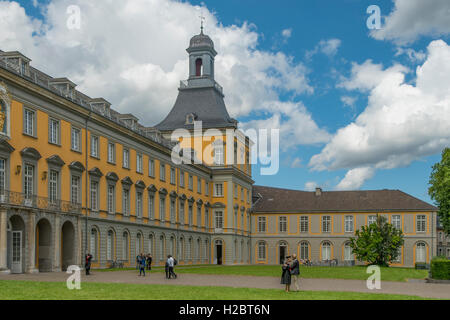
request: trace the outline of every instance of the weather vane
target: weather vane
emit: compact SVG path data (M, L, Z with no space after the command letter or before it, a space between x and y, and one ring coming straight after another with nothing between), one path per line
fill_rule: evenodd
M203 34L203 30L204 28L203 24L206 18L203 16L203 12L201 12L201 15L199 17L201 21L201 34Z

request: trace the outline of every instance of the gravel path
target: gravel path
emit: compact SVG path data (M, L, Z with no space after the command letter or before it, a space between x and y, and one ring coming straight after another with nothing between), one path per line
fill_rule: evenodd
M255 288L266 289L283 289L279 278L269 277L238 276L230 275L211 275L189 274L179 274L178 279L166 280L164 273L153 273L149 274L145 277L139 277L137 271L97 272L94 269L91 276L82 275L82 281L90 282L111 283L145 284L149 285L153 284L174 285L203 286L217 286ZM301 279L301 291L344 291L374 293L395 294L412 295L430 298L439 298L450 299L450 284L430 284L416 281L406 282L390 282L386 281L381 283L381 290L369 290L366 286L366 281L356 280L326 279ZM0 280L18 280L33 281L56 282L65 282L69 275L65 273L45 273L39 274L0 275Z

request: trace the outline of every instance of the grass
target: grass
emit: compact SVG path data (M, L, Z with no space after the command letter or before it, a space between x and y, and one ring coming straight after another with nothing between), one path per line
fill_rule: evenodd
M169 286L165 285L124 284L104 283L82 283L82 290L67 290L65 283L49 282L9 281L0 281L0 300L432 300L414 296L381 294L346 292L306 291L286 293L282 290L270 289L261 289L218 287Z
M256 266L252 265L238 266L225 266L209 265L207 266L177 266L175 269L177 273L186 274L232 275L255 276L260 276L281 277L281 266ZM367 268L362 266L348 267L308 267L300 266L301 278L312 279L339 279L366 280L370 276L366 272ZM412 268L381 268L381 279L384 281L394 281L405 282L409 279L425 279L428 275L428 270L416 270ZM160 267L152 268L152 272L164 272L164 268ZM135 270L134 268L126 270Z

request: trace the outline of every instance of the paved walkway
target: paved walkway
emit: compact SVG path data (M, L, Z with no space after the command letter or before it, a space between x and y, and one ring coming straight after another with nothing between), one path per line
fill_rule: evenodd
M279 278L269 277L238 276L230 275L211 275L189 274L179 274L178 279L174 280L166 280L164 273L151 273L145 277L139 277L137 272L133 271L103 272L96 272L94 269L91 276L87 277L83 275L81 281L92 282L142 284L185 285L192 286L214 286L237 287L269 289L283 289ZM366 281L356 280L324 279L301 279L301 291L342 291L376 293L395 294L412 295L430 298L439 298L450 299L450 285L446 284L431 284L420 282L391 282L385 281L381 283L382 290L369 290L366 286ZM47 273L40 274L0 275L0 280L18 280L52 282L65 282L69 275L65 273Z

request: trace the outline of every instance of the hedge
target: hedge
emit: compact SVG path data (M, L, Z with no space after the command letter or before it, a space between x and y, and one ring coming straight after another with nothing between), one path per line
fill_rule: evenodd
M432 279L443 280L450 280L450 260L447 259L442 257L437 257L432 259L431 264L431 275Z

